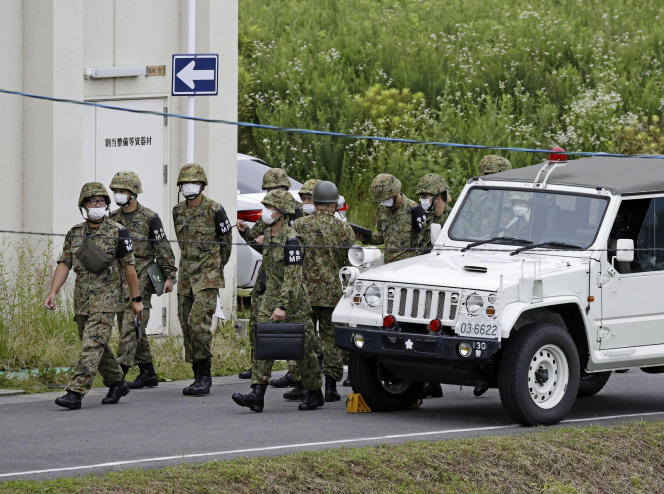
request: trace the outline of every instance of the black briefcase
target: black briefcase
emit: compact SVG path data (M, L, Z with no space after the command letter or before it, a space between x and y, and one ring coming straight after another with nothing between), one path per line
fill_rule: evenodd
M304 357L304 324L298 323L258 323L256 326L255 345L255 360L302 360Z

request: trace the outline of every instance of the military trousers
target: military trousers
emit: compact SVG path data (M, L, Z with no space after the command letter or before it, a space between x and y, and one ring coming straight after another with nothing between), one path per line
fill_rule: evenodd
M255 326L257 322L259 310L264 292L264 291L259 293L255 286L252 291L251 296L251 307L249 323L249 335L250 351L252 366L253 367L254 358L255 350Z
M317 337L311 320L305 321L292 321L287 319L285 322L304 322L305 327L304 344L304 356L303 360L297 361L299 376L305 388L309 390L317 390L321 389L322 383L316 352L317 346ZM252 375L252 384L258 384L267 385L270 378L274 360L256 360L254 364ZM270 321L258 321L261 322L272 322Z
M149 321L151 304L150 302L151 294L142 294L144 308L140 324L140 332L141 336L139 341L136 334L134 326L134 314L130 302L123 313L118 313L117 318L119 333L119 340L117 360L122 365L129 367L139 364L151 363L153 359L151 353L149 341L147 337L146 330Z
M82 344L80 357L73 378L66 389L83 395L90 390L97 372L102 375L105 387L123 380L123 372L108 344L112 332L115 313L93 313L89 315L76 314L75 319Z
M318 323L318 327L320 342L322 347L323 361L322 369L324 375L332 377L336 381L340 381L343 376L343 353L339 348L335 346L335 329L331 319L334 308L328 307L312 306L312 316L314 324Z
M201 289L195 293L190 288L188 292L181 292L178 288L178 315L183 335L186 361L192 363L196 361L212 358L211 348L212 336L211 326L214 313L216 309L216 302L218 294L218 288Z

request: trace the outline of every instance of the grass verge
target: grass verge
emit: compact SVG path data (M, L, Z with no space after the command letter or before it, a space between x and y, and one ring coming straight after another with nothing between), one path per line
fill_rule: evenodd
M536 433L496 436L437 442L418 442L362 448L347 448L267 458L239 459L194 465L183 465L156 470L139 470L46 481L12 481L0 485L0 493L62 492L111 493L129 492L140 493L166 492L189 493L216 492L248 493L257 492L325 492L336 493L359 492L536 492L559 493L594 492L664 492L664 421L635 423L608 427L591 426L579 428L567 427L542 430Z

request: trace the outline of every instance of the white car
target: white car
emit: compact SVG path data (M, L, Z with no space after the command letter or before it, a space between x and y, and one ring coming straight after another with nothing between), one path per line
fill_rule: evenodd
M336 326L336 345L350 352L353 387L374 410L408 409L418 398L424 382L498 388L505 411L516 421L525 425L554 424L566 417L578 396L591 396L600 391L613 371L639 367L646 373L664 373L664 173L658 159L594 157L569 161L551 161L469 180L441 232L432 232L433 252L377 267L347 267L342 270L344 293L333 314L333 321L347 326Z
M237 153L237 181L238 185L237 206L237 217L247 222L252 226L261 216L263 208L261 202L266 193L262 189L262 179L265 172L271 168L267 163L255 157ZM250 288L254 285L263 257L255 250L245 244L240 236L238 242L245 245L238 245L238 277L237 284L238 288ZM298 192L303 184L289 176L291 184L290 192L296 200L300 201ZM338 210L336 215L340 218L345 220L348 207L343 196L340 196Z

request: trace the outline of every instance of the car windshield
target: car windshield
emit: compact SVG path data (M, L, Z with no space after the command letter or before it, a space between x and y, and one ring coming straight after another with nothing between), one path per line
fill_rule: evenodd
M262 178L266 171L270 169L268 165L258 160L250 159L237 159L237 185L238 191L243 194L252 193L258 193L263 192L262 187ZM301 183L289 177L291 184L291 189L297 190L301 187Z
M449 231L450 239L474 242L501 237L506 237L531 242L535 244L550 242L556 245L569 244L576 247L587 248L593 243L608 204L608 198L601 197L544 191L531 191L520 189L477 187L470 189ZM507 243L497 239L492 243Z

